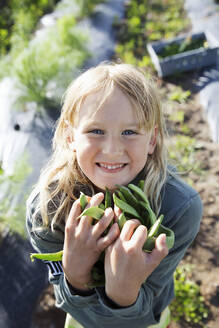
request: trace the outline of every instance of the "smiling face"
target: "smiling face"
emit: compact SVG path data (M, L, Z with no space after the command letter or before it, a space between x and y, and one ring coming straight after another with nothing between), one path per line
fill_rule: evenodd
M134 109L128 97L116 86L112 93L97 111L103 90L87 96L83 103L77 116L77 123L73 130L73 135L72 140L69 140L70 148L76 152L76 157L78 164L83 172L95 186L103 190L106 188L114 191L116 183L124 185L133 180L144 167L146 163L148 154L152 154L156 145L156 129L149 131L139 127L139 122Z

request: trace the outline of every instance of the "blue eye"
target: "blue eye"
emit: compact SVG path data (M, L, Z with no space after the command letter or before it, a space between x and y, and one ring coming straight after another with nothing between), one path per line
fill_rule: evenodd
M99 134L104 134L102 130L100 129L94 129L90 131L88 132L90 133L97 134L101 135Z
M131 130L124 130L122 133L122 135L130 135L137 134L135 131Z

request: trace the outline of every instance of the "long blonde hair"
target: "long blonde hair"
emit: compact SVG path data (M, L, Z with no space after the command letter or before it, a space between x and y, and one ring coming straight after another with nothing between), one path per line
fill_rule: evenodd
M128 64L106 63L102 63L97 66L89 69L76 78L68 88L65 94L60 117L58 121L53 141L53 154L45 169L43 170L37 187L40 193L38 211L40 210L44 226L55 225L59 224L60 220L64 220L68 215L73 202L77 195L76 191L85 185L90 194L94 193L94 186L83 173L77 163L74 152L70 151L68 139L71 132L69 127L75 126L77 114L80 109L83 102L87 96L100 90L104 90L104 95L100 102L99 109L112 92L115 86L119 87L128 97L136 111L141 126L148 130L152 129L156 124L158 132L156 148L153 154L148 156L147 162L144 169L145 177L145 192L150 202L153 209L158 212L161 205L160 195L161 189L166 179L167 171L167 154L164 142L166 130L159 97L155 86L152 80L146 78L143 72Z

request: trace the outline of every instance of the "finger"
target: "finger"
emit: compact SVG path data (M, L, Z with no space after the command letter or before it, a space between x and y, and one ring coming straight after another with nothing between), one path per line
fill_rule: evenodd
M151 254L151 258L154 263L155 267L156 266L160 263L162 259L166 257L168 253L168 248L166 244L166 236L165 234L161 234L156 238L155 247Z
M86 207L86 209L91 207L101 205L99 204L103 201L104 195L103 193L100 193L93 195ZM79 226L82 228L90 227L90 224L91 226L93 220L92 217L88 216L84 215L86 216L82 216L80 220Z
M77 218L80 214L81 212L81 208L79 199L77 199L73 204L70 211L68 216L66 220L66 225L69 224L77 224Z
M87 208L94 206L98 206L103 200L104 199L104 195L101 191L100 193L98 193L94 195L91 197L89 202L86 207Z
M93 227L92 235L98 239L103 233L105 231L112 221L114 217L114 213L112 209L113 208L107 208L105 211L104 215L101 218Z
M162 233L164 234L160 234L156 239L155 246L155 250L160 251L158 252L163 253L164 257L168 254L168 248L166 242L166 234Z
M118 218L119 216L122 212L120 208L115 205L114 206L114 211L115 217L115 221L118 222Z
M134 231L136 228L136 227L140 225L140 222L136 219L131 219L126 221L123 227L120 235L122 240L126 241L130 240L131 236L132 236Z
M106 236L100 238L97 242L97 246L100 251L103 251L105 249L114 242L119 235L120 231L117 223L114 223L111 227L109 231Z
M146 240L147 236L147 230L146 226L140 225L139 225L134 232L131 238L131 240L133 243L133 244L137 245L142 248Z

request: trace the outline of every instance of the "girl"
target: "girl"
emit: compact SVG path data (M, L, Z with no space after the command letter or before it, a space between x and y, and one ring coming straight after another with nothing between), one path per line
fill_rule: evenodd
M194 239L198 231L202 214L202 206L198 193L180 180L168 165L167 154L164 143L165 133L165 125L157 92L151 81L147 80L142 72L127 64L104 63L86 71L71 84L65 95L62 111L54 136L54 152L51 160L42 173L38 184L27 202L27 226L33 246L40 252L54 252L64 249L62 265L50 266L49 280L54 286L57 306L71 315L85 328L118 328L127 327L145 328L159 323L162 312L174 297L173 274L188 247ZM107 208L103 217L93 226L91 217L83 216L77 219L81 212L79 197L81 190L90 197L89 206L99 205L103 200L105 187L113 192L116 184L125 185L131 182L137 184L141 179L145 179L145 192L155 212L164 214L163 225L172 229L175 234L175 245L168 253L164 233L158 237L153 253L146 253L141 249L147 238L147 228L134 219L127 221L120 233L116 220L120 212L118 208ZM92 283L91 269L105 250L105 286L91 289L86 286ZM103 234L107 227L108 234Z

